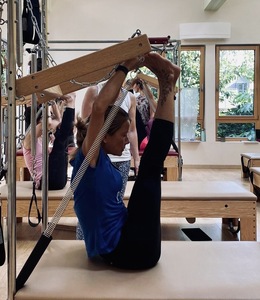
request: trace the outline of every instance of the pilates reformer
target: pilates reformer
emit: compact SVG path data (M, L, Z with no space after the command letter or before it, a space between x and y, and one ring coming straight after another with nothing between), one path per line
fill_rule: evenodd
M211 296L212 295L214 291L214 287L211 289L208 288L213 286L209 284L211 283L207 281L205 285L205 280L200 278L201 281L205 288L205 286L212 292ZM192 277L190 277L190 281L189 282L193 283L194 278L197 279L197 276L195 275L201 274L201 269L200 269L196 271L198 272L192 272ZM254 254L255 252L248 251L250 252L244 253L248 254L242 257L245 258L249 256L250 257L254 256ZM175 282L178 283L180 282L179 278L177 277L172 278L172 276L170 276L170 280L175 279ZM226 294L230 295L231 298L233 295L229 290L225 290ZM211 258L216 256L218 254L215 252L210 252L211 254ZM211 265L212 261L210 259L206 262L208 262L208 266L207 264L206 267L213 266ZM165 291L165 287L163 286L160 286L162 287L157 289L160 291ZM181 273L182 276L186 278L187 275L189 270L187 270L187 273ZM219 275L220 278L221 276L222 275L226 280L226 273L222 272L224 273ZM234 266L234 274L240 273L240 272L236 272L238 271ZM208 278L212 279L212 277L210 275L212 273L206 273L205 271L205 274L209 275ZM133 280L129 280L129 282L133 283L134 278L132 277L128 278ZM186 265L184 264L187 263L187 260L183 261L182 260L182 265ZM196 256L194 257L190 257L189 255L185 255L195 260L196 260ZM160 279L166 277L161 275L163 274L158 274L162 276L158 276ZM235 287L236 291L238 289L237 285L233 285L233 284L231 285ZM119 282L120 281L120 277L117 277L117 282ZM256 279L254 276L253 280L253 284L254 284ZM199 290L203 287L197 286L199 287L195 290ZM200 265L200 267L204 270L203 265ZM241 273L243 272L244 271L241 266ZM160 281L164 284L165 283L164 280L162 280ZM183 257L183 251L180 250L182 253L181 257ZM172 269L176 266L172 265L171 265ZM236 280L234 280L236 284L239 282ZM214 277L213 281L216 282L215 277ZM257 283L255 284L256 288L258 286ZM99 290L103 290L104 287L103 287ZM253 293L253 292L250 288L250 292ZM149 286L154 286L151 284L149 284ZM252 297L253 299L253 294L250 294ZM250 277L251 281L252 280L250 275L248 278ZM256 291L258 294L259 295L259 291ZM115 296L114 295L113 293L111 297ZM220 291L222 289L218 289L220 293ZM228 283L231 281L227 280ZM162 273L164 274L162 275L168 275L166 274ZM168 249L171 250L175 250L173 249ZM207 250L208 252L208 248L207 246ZM247 273L245 274L249 274L249 275L251 274ZM66 247L65 243L64 246ZM176 275L180 275L180 272L179 274ZM232 249L232 247L229 248ZM229 258L232 259L232 258L233 257ZM136 274L133 275L136 276ZM107 276L108 278L110 277L108 276ZM235 279L234 276L233 279ZM169 284L171 284L170 281ZM148 289L147 289L148 291L150 290ZM204 290L204 289L202 290L203 292ZM155 290L151 291L154 292L154 291ZM247 296L243 297L246 298L246 297ZM249 285L250 287L250 282ZM184 289L185 291L185 286ZM244 295L243 293L242 296ZM151 297L153 296L152 294Z
M15 102L15 97L23 97L32 94L38 94L38 102L45 102L49 100L48 98L42 99L44 95L48 95L51 98L59 96L54 88L48 89L54 85L59 87L58 89L64 94L83 88L82 86L71 84L71 80L84 81L94 81L101 78L111 70L114 66L122 61L147 53L151 50L149 41L145 35L142 35L127 41L92 54L49 69L44 70L20 79L10 78L9 87L14 86L16 88L9 88L8 99L8 105ZM35 261L39 259L51 240L50 235L49 237L42 235L34 250L31 255L29 274L25 264L24 274L26 278L29 276ZM10 211L15 211L15 207L13 204L15 196L15 189L11 191L11 196L9 206ZM16 282L16 289L23 287L24 278L20 282L18 275ZM73 187L70 187L66 194L68 199L71 198ZM14 110L9 112L10 120L14 120L15 112ZM10 171L8 175L10 182L15 182L11 176ZM9 147L10 153L13 145L13 140ZM63 89L67 82L69 89ZM52 227L54 223L51 224L49 230L55 230ZM104 135L104 131L100 135L99 139ZM14 62L13 57L8 62ZM111 118L108 118L108 122L111 122ZM11 161L11 167L15 166ZM101 143L98 139L96 143ZM12 68L16 67L13 63ZM29 90L26 86L30 86ZM15 125L11 127L15 129Z
M94 262L86 258L84 241L64 241L54 240L49 246L24 288L18 291L15 297L16 300L26 300L30 299L49 300L59 299L88 300L96 299L103 300L149 300L180 300L187 299L194 300L203 299L222 300L226 299L239 300L259 300L260 290L260 242L197 242L175 241L163 241L161 258L158 264L153 269L138 272L113 269L97 261Z
M259 278L256 271L259 264L259 247L258 243L252 247L248 247L248 243L244 244L240 250L237 249L237 244L218 243L205 248L202 243L187 244L170 242L163 244L162 258L158 266L151 270L144 272L120 272L108 269L101 265L92 264L88 259L82 267L82 259L85 257L85 250L82 242L74 242L71 244L64 242L54 241L50 246L45 255L42 252L43 258L35 272L24 289L19 290L16 295L16 299L27 299L33 295L37 294L42 299L67 298L80 299L84 299L96 297L100 299L141 299L147 297L147 292L151 299L171 299L190 298L197 291L195 297L200 300L216 291L216 286L222 284L222 289L218 289L217 299L225 298L227 293L235 300L237 296L235 286L239 278L238 273L234 271L232 277L224 287L222 279L226 271L226 261L222 262L220 253L229 261L229 265L233 270L237 270L236 260L234 260L234 252L236 248L236 257L255 257L256 263L252 269L251 265L245 269L240 260L239 268L251 277L251 281L244 282L247 292L243 294L244 299L250 298L255 300L259 292L257 283L255 289L250 289L250 293L248 293L248 287L252 281L253 275L253 282L258 282ZM39 282L39 278L53 278L52 271L57 275L57 269L53 269L53 265L60 269L65 277L57 276L58 282L52 281L53 285L48 282L48 291L44 288L44 293ZM83 280L81 283L86 289L79 288L79 294L67 289L72 283L76 288L79 277ZM189 273L189 282L193 282L193 289L182 288L181 282L184 277L186 278ZM121 289L111 289L111 283L118 282L124 280L125 284L120 285ZM213 266L219 266L218 272L212 277L212 262L214 262ZM133 280L138 280L138 289L133 293ZM190 264L195 261L199 264L199 269L195 267L190 271ZM76 282L71 281L72 270L76 272ZM65 264L56 258L65 258L69 264ZM61 255L62 249L69 249L66 251ZM172 259L172 253L175 253L175 259ZM212 260L212 257L218 257L218 260ZM176 284L172 285L173 276ZM204 273L200 273L202 266ZM198 278L197 273L203 275ZM171 272L177 269L176 274ZM187 269L182 266L189 265ZM199 279L194 282L194 277ZM229 255L227 258L226 254L226 250ZM76 258L81 261L80 265ZM108 278L108 282L103 280ZM98 290L101 294L96 294ZM106 290L106 294L102 292ZM67 277L69 280L67 284Z
M166 218L171 217L176 218L190 217L213 218L240 218L241 225L240 238L241 241L252 241L256 240L256 218L255 214L257 197L254 194L242 188L236 183L228 181L214 181L210 182L188 181L162 181L161 216ZM30 182L17 182L16 186L18 195L16 205L17 216L22 217L27 216L29 200L31 196L31 186ZM69 187L69 182L63 190L55 191L49 191L48 196L48 214L53 216L64 195ZM8 195L7 186L0 186L0 200L2 203L2 215L7 217L7 207ZM73 207L73 200L70 200L63 214L66 217L75 217L75 213ZM124 199L126 205L130 196L133 185L132 180L127 183ZM40 191L36 191L40 206L42 200ZM36 215L36 209L31 212Z
M38 250L42 250L46 245L46 243L49 244L49 241L43 240L45 241L41 240L41 243L38 244ZM21 284L18 279L17 286L18 288L22 286L19 285ZM39 257L39 252L35 251L37 252L33 254L37 257L38 255ZM40 255L43 255L43 253L40 253ZM19 280L19 275L18 278Z
M42 235L31 254L21 271L17 278L16 283L16 288L19 290L24 284L30 274L35 267L38 261L48 245L51 240L51 235L57 223L57 218L64 210L64 205L66 208L68 202L72 196L73 192L84 173L88 165L88 161L90 161L92 153L95 152L95 148L99 145L109 125L112 121L117 110L115 107L112 111L111 117L108 117L104 125L104 130L102 130L98 136L96 141L91 149L84 162L87 161L80 169L73 182L71 182L70 186L63 199L63 205L59 206L47 228ZM47 73L45 75L49 77L54 74L60 73L59 66L57 66L52 68L52 72L48 72L49 70L40 71L39 73L43 72ZM150 51L149 42L146 42L147 48L142 47L142 55ZM19 91L19 84L17 84L18 88L18 94L21 93L23 94L30 93L30 91ZM138 46L142 45L139 38L135 38L139 40L138 42ZM80 61L80 65L84 65L85 61L84 62ZM39 88L44 90L45 86L44 85ZM68 80L66 76L63 80L64 81ZM90 68L90 73L94 71ZM135 52L131 55L137 55ZM124 59L120 58L123 60L128 59L124 57ZM34 75L30 78L35 79L34 77ZM76 61L76 66L78 63ZM75 70L75 64L74 67ZM39 83L33 83L38 84Z
M260 167L251 167L249 173L250 187L250 191L254 193L257 197L259 201L260 197Z
M67 206L77 186L87 169L90 161L97 148L100 144L119 109L120 104L123 100L126 95L127 91L124 91L122 95L118 101L118 106L113 106L111 111L106 119L102 129L101 129L78 171L70 185L59 206L53 216L47 227L44 231L29 257L24 266L20 272L16 280L16 287L18 291L23 286L33 270L52 239L52 234L59 220Z
M14 29L15 19L13 14L14 12L14 3L8 2L8 32L10 39L10 44L8 56L9 69L8 86L8 123L11 137L8 141L8 154L10 158L10 172L8 172L8 181L12 183L8 189L8 193L10 196L8 206L9 215L8 222L8 232L13 233L15 229L15 225L12 221L15 213L15 207L16 189L14 173L15 169L15 163L13 158L15 141L15 131L16 127L14 122L16 113L14 108L16 103L16 99L32 94L37 96L39 103L44 103L50 99L58 97L62 94L70 93L84 87L79 85L76 88L75 82L89 81L87 82L95 81L103 76L117 64L123 61L139 55L143 55L151 50L150 43L145 35L139 36L128 41L101 51L91 54L91 57L83 57L61 65L57 66L17 79L15 77L15 63L14 48L15 50ZM12 275L10 279L11 281L9 292L10 297L13 298L15 291L19 290L24 284L47 247L51 240L51 233L54 229L57 215L55 216L47 227L48 234L42 235L24 267L19 274L16 280L16 289ZM12 263L9 268L11 274L15 276L15 252L12 250L10 254ZM70 199L75 188L72 181L69 189L64 197L66 200ZM98 145L105 132L101 132L97 140ZM11 239L10 248L15 250L14 239ZM86 161L90 160L87 154ZM112 120L108 117L108 123ZM84 168L80 171L84 173ZM80 176L76 177L80 181ZM9 235L14 237L14 234ZM88 70L85 69L87 65Z
M260 167L260 153L242 153L241 156L241 177L244 178L248 178L250 175L250 168L255 167Z

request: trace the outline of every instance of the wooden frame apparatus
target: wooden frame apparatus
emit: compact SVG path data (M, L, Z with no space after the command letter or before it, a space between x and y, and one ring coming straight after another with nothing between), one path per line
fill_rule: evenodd
M143 80L153 87L158 89L159 87L158 79L154 77L152 77L143 73L138 73L136 77Z
M19 98L35 93L38 95L38 102L42 103L65 94L76 91L85 87L85 86L73 83L72 80L79 82L94 82L100 79L109 73L115 65L124 61L140 55L143 55L151 51L151 47L148 39L146 35L141 35L134 38L84 56L56 66L29 75L16 80L16 96Z

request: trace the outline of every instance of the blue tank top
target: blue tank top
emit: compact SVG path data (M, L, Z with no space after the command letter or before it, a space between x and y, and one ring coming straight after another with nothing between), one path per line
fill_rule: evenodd
M107 154L101 148L95 169L89 166L74 193L74 209L80 223L83 233L87 251L89 257L94 257L101 254L105 254L114 250L119 240L122 228L127 217L127 210L120 196L120 192L122 187L122 178L119 171L111 162ZM73 167L72 176L72 181L76 174L85 157L80 148L75 158L71 163Z

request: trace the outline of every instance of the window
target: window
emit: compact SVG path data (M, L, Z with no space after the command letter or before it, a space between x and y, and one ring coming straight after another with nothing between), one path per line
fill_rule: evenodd
M258 121L259 109L259 105L257 105L258 96L256 82L259 82L259 46L231 46L216 46L216 139L237 140L255 140L256 136L255 129L259 127Z
M181 136L182 140L187 140L200 139L201 131L204 127L204 78L205 62L205 46L181 46L180 57L181 76L180 80L181 114Z
M180 119L181 127L181 140L187 140L189 141L197 139L201 139L201 131L204 127L204 95L205 61L205 46L181 46L178 53L178 48L172 47L166 48L166 58L175 63L179 63L181 68L180 82L180 86L179 88L181 100L180 114L181 120ZM175 137L178 137L178 99L179 95L176 93L175 118ZM143 73L148 75L153 76L149 70L144 67L142 70ZM156 99L157 97L157 91L153 89L153 93ZM180 58L177 56L180 55Z

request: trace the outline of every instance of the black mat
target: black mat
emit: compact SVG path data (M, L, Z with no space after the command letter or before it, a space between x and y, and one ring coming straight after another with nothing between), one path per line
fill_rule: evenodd
M184 228L182 230L188 238L192 241L212 241L212 239L204 232L199 228Z

